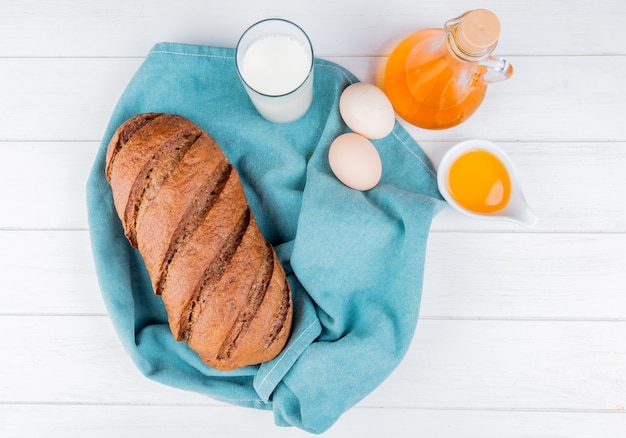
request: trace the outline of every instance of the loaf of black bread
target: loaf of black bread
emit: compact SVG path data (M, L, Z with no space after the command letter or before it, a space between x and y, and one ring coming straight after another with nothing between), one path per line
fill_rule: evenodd
M168 316L169 325L175 340L187 343L208 366L221 370L230 370L271 360L284 348L290 332L292 317L292 296L285 274L272 246L265 240L248 205L239 176L219 146L209 135L188 119L177 115L157 113L135 115L120 126L109 143L106 158L106 176L112 188L114 204L130 244L138 249L145 263L155 293L162 297Z

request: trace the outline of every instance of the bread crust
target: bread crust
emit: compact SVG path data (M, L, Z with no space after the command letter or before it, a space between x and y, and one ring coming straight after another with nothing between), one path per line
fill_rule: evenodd
M188 119L178 115L159 113L147 113L133 116L117 129L108 146L106 157L106 176L111 186L115 208L130 244L138 249L143 258L155 293L161 295L167 312L169 325L175 340L187 343L207 365L219 370L231 370L271 360L280 353L288 340L292 321L292 296L286 276L273 248L264 238L248 205L239 176L213 138Z

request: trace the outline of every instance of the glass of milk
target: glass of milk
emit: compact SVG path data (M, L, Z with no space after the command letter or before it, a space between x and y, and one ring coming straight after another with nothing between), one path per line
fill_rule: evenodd
M236 48L236 64L239 76L252 102L260 115L270 122L279 123L287 123L297 120L306 113L312 101L313 93L313 73L314 57L312 45L306 33L297 25L284 19L270 18L256 23L247 29L240 38Z

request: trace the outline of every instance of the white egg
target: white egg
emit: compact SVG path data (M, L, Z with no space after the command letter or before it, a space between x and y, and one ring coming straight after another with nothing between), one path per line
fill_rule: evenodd
M375 85L366 83L356 83L347 87L342 93L339 103L339 109L341 116L348 127L355 132L364 136L370 139L379 139L385 137L391 133L393 129L395 121L395 114L391 103L385 93Z
M379 154L372 142L360 135L355 133L346 133L337 137L330 146L329 153L329 163L334 174L341 182L352 189L364 191L369 190L376 186L380 180L382 175L382 163Z

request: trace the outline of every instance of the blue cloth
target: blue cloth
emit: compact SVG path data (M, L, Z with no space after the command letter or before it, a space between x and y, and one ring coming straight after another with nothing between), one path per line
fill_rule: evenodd
M349 131L338 113L338 98L345 87L358 80L344 67L316 58L314 69L314 102L302 119L286 125L272 124L259 117L241 85L236 72L233 49L166 43L156 44L127 87L113 113L87 183L87 202L91 241L98 279L109 315L124 346L142 373L151 379L237 405L273 410L276 425L298 427L315 434L325 431L345 412L377 387L403 359L413 336L419 313L426 243L432 219L442 205L433 171L421 149L398 123L389 137L374 141L384 165L381 183L369 192L352 191L334 177L328 163L328 147L339 134ZM241 176L248 201L266 239L273 244L288 275L294 298L294 320L291 336L283 352L270 362L225 373L205 366L188 346L172 339L161 298L154 295L140 254L129 246L113 207L111 191L104 174L105 149L116 128L132 115L147 112L177 113L191 119L215 138Z

